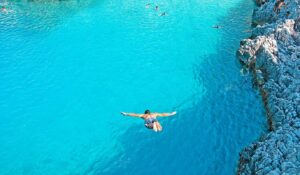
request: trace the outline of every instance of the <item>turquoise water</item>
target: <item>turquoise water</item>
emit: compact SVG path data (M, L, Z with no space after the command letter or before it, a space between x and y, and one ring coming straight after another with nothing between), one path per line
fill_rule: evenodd
M238 153L245 146L258 138L265 128L265 118L259 95L252 88L251 77L240 74L240 67L235 57L235 50L239 47L239 40L248 36L244 31L249 29L253 4L251 0L230 0L152 1L150 7L145 7L150 1L143 0L91 1L37 1L33 2L0 0L0 4L5 4L9 11L0 13L0 112L0 175L21 174L30 175L119 174L234 174L238 160ZM160 119L164 132L156 133L144 128L142 120L120 116L120 111L141 113L146 109L158 112L170 112L176 109L178 116ZM225 27L219 29L210 28L217 24ZM155 11L155 4L159 5L159 10ZM165 17L159 15L166 11Z

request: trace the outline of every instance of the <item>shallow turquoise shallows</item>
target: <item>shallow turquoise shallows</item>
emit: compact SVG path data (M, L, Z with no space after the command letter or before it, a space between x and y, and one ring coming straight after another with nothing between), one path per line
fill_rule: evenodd
M248 36L253 5L252 0L232 0L148 1L144 0L62 1L0 1L1 5L5 5L8 12L0 11L0 175L159 175L227 175L235 173L241 149L259 137L265 130L265 120L263 107L259 95L252 87L251 76L240 72L241 67L234 55L240 40ZM159 119L163 127L163 132L157 133L145 128L141 119L120 116L120 111L143 113L146 108L156 112L169 112L176 110L178 114L172 117ZM218 29L210 27L214 25L223 26Z

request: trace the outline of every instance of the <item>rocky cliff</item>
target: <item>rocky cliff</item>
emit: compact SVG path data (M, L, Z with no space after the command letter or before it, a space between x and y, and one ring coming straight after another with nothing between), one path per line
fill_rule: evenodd
M243 66L251 71L253 75L254 81L261 93L268 119L269 132L254 143L242 150L240 154L240 160L237 174L268 174L272 175L279 174L286 174L293 175L300 174L300 0L256 0L257 4L253 14L253 25L256 26L253 30L250 38L241 41L241 46L237 53L238 58Z

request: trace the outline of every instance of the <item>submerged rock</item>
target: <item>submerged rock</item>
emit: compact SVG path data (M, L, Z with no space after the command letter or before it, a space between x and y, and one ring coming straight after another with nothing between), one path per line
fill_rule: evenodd
M258 141L245 148L240 154L240 160L237 173L245 175L250 174L292 174L300 174L300 0L283 0L284 4L279 5L279 1L273 0L257 0L258 7L254 10L253 17L253 22L256 26L252 33L251 37L242 41L240 48L237 53L238 58L243 65L249 68L253 75L254 81L261 92L267 114L269 128L270 132L265 135Z

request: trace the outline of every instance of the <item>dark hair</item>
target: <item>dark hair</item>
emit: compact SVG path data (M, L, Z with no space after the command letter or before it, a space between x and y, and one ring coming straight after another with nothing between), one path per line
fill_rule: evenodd
M148 110L145 110L144 114L150 114L151 113L150 110L146 109Z

